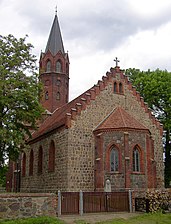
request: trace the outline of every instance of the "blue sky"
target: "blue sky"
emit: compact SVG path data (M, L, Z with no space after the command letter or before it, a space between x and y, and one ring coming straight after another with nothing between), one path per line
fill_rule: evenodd
M69 52L70 62L70 99L72 99L91 87L115 65L114 58L118 57L120 61L119 65L122 69L131 68L138 68L143 70L160 68L171 71L171 0L109 0L105 1L99 0L33 0L0 0L0 34L5 35L12 34L17 37L24 37L27 33L29 36L27 40L34 45L33 53L39 58L40 52L45 50L46 45L55 13L55 6L58 5L58 16L62 34L65 50Z

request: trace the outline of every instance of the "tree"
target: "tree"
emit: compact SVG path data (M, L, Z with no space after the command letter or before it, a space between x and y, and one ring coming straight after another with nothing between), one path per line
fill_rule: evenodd
M137 89L144 98L144 99L148 104L153 111L155 115L163 125L164 129L164 143L165 163L165 185L167 188L170 184L171 178L171 73L165 70L163 71L158 69L154 71L141 71L138 69L128 69L127 68L126 73L130 78L130 79L136 87Z
M6 187L6 174L8 170L8 165L7 164L3 164L1 167L0 172L0 187Z
M35 130L36 126L36 122L40 117L43 111L43 109L39 102L39 95L41 88L38 78L36 63L36 57L30 53L33 47L32 45L26 42L26 37L18 39L11 35L5 36L0 36L0 164L4 164L4 159L6 156L10 157L14 159L18 157L19 152L25 144L25 138L31 136L29 127Z

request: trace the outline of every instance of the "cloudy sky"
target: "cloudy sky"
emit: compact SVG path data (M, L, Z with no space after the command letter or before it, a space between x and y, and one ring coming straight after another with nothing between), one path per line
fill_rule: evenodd
M131 68L138 68L142 70L153 69L159 68L171 71L171 0L78 0L0 0L0 34L5 35L12 34L16 37L24 37L27 33L30 37L26 40L35 46L33 53L39 58L40 52L45 50L46 45L54 17L55 13L55 6L58 5L58 17L62 33L65 50L69 52L70 62L70 100L97 83L110 68L115 66L114 58L118 57L120 61L119 65L122 69Z

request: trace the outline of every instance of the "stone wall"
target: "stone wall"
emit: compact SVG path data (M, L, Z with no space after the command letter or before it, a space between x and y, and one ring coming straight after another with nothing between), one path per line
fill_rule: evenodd
M42 194L38 193L34 194L25 194L20 193L16 194L0 194L0 219L8 219L28 217L43 216L56 216L57 212L57 196L54 194Z
M36 144L31 145L32 150L33 148L34 156L34 160L33 164L34 168L33 171L33 175L29 176L29 158L30 150L26 151L26 159L27 157L26 166L26 173L25 177L22 177L21 182L21 191L24 192L48 192L46 193L52 192L54 193L61 189L66 191L67 183L67 151L68 139L67 132L68 132L65 128L64 132L63 130L53 134L49 137L44 139L40 142L34 143ZM54 172L49 172L48 170L48 166L49 148L52 140L54 141L55 145L55 168ZM43 169L41 174L38 174L37 169L38 171L38 150L40 146L42 146L43 152Z

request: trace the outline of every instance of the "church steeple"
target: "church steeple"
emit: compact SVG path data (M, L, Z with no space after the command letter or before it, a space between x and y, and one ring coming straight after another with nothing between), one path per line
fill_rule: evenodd
M62 37L58 20L57 14L56 12L55 16L51 29L47 44L45 51L45 53L41 53L40 62L40 78L43 83L44 87L44 90L42 95L41 102L44 108L53 113L53 111L62 106L68 102L69 94L69 60L68 53L65 53L63 44Z
M56 55L60 50L64 55L64 49L61 33L58 20L57 13L53 22L53 23L49 37L46 48L45 52L46 54L48 50L53 54L51 55Z

